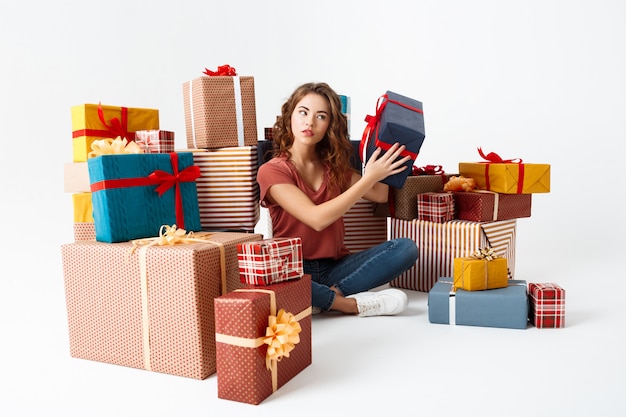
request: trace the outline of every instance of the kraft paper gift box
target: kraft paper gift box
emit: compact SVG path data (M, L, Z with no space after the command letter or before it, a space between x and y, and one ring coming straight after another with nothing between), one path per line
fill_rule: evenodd
M72 194L73 214L74 218L73 221L74 241L95 241L96 239L94 219L92 213L93 213L91 196L91 192L84 192L82 193L76 193Z
M302 278L266 286L247 286L214 299L215 313L217 364L217 388L218 398L257 405L296 376L312 363L311 326L311 276L306 274ZM293 344L280 344L275 336L290 336L288 341ZM286 324L285 329L278 334L276 323ZM280 358L280 352L286 353Z
M360 153L362 161L367 161L378 146L385 152L396 142L407 147L402 155L411 157L404 165L408 168L400 173L385 178L382 182L396 188L402 187L411 171L425 137L424 120L422 105L420 101L389 91L378 99L375 116L366 116L367 125L363 134Z
M391 218L389 224L389 235L390 239L402 237L410 238L416 242L418 249L418 258L415 265L390 282L390 286L406 289L428 292L432 287L439 277L452 277L454 259L469 256L480 248L491 247L498 257L506 258L509 272L509 277L514 279L516 234L516 219L494 222L474 222L455 219L444 223L440 223L417 220L404 220Z
M154 129L152 130L142 130L135 132L135 142L144 153L170 153L175 151L175 133L172 131L158 130L160 129Z
M93 213L97 241L110 243L126 241L153 236L162 224L176 224L178 228L193 231L201 231L196 180L200 174L199 168L193 165L193 156L188 152L164 154L135 154L101 155L89 159L88 164L92 195Z
M451 278L446 277L438 280L428 294L428 314L430 323L441 324L520 329L526 329L528 322L528 301L526 281L522 280L510 280L508 287L479 291L465 291L461 289L456 291L452 290L453 282Z
M244 233L217 233L206 237L212 242L143 247L131 252L134 243L77 242L65 244L61 247L69 333L70 353L72 357L198 379L203 379L216 372L214 308L213 299L224 293L241 287L238 270L236 244L247 240L260 239L260 235Z
M360 199L347 211L343 217L345 232L344 243L350 252L359 252L370 248L387 240L387 219L382 217L375 216L373 212L374 208L374 203L364 199Z
M256 177L258 169L258 152L256 146L245 146L214 149L192 150L194 164L199 167L202 176L196 180L197 189L200 223L203 230L237 230L252 231L259 220L259 201L260 193Z
M529 283L529 317L531 324L538 328L561 328L565 327L565 289L555 283Z
M517 194L550 193L550 165L538 163L525 163L519 158L505 160L493 152L485 155L479 147L478 151L485 161L481 162L463 162L459 163L459 174L465 177L474 178L479 189L484 190L507 194Z
M299 278L303 276L302 240L298 237L291 238L272 238L238 244L238 254L240 278L243 283L253 285L268 285Z
M141 130L159 129L159 111L155 109L124 107L95 104L83 104L71 107L71 114L73 138L73 162L86 162L91 151L91 144L98 139L109 138L114 139L119 136L130 141L134 140L136 131Z
M427 221L442 223L452 220L454 218L455 208L455 202L454 197L451 193L437 192L429 192L427 193L421 193L417 195L417 219Z
M256 112L254 76L208 76L204 75L183 84L183 93L186 135L187 147L191 149L202 148L216 148L250 146L256 145L258 138Z
M476 190L469 192L454 192L455 208L455 217L458 219L482 222L483 221L494 221L531 217L532 194L509 194L497 193L489 191Z
M64 164L64 192L69 193L73 193L90 192L90 186L88 168L86 162L73 162Z
M509 277L508 276L508 263L506 259L502 258L497 258L490 260L471 257L454 258L453 269L453 278L454 282L453 287L454 290L462 289L466 291L475 291L499 288L508 286Z

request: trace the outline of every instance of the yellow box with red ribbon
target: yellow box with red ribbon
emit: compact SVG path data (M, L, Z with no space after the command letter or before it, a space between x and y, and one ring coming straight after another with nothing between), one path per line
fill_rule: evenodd
M91 144L96 140L106 138L114 139L118 136L134 142L136 131L143 130L159 129L159 113L158 109L124 107L98 104L82 104L71 107L73 158L74 162L85 162L91 149Z
M216 345L218 398L251 404L259 404L312 363L311 324L311 276L305 273L301 278L265 286L248 285L214 299L215 309L215 335Z
M519 194L550 193L550 165L539 163L524 163L520 158L512 159L503 159L495 153L484 154L479 147L479 153L485 161L483 162L459 162L459 174L465 177L474 178L479 189L491 191L506 194Z
M466 257L455 258L453 262L453 290L462 289L466 291L476 291L508 287L509 278L508 263L507 258L498 257L492 249L487 248L482 248L474 252L472 256Z

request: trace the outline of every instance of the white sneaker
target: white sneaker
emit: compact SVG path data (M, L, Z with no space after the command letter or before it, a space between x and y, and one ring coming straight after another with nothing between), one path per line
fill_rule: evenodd
M322 314L321 313L321 308L319 307L312 306L312 310L311 314L314 315Z
M345 297L356 299L358 311L358 316L363 317L386 315L395 315L404 312L408 306L408 297L403 291L396 289L387 289L379 291L363 292Z

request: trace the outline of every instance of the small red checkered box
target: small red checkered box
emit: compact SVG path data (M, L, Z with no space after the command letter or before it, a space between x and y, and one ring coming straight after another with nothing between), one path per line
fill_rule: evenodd
M173 131L169 131L154 129L156 130L141 130L135 132L135 141L144 152L145 153L170 153L175 151L175 135Z
M443 223L454 219L454 198L453 194L444 192L426 192L417 195L417 219L420 220Z
M529 314L530 322L538 328L560 328L565 327L565 289L554 283L529 283Z
M254 285L268 285L289 280L301 278L303 274L302 241L300 237L294 238L272 238L248 242L238 245L238 259L240 278L243 283Z

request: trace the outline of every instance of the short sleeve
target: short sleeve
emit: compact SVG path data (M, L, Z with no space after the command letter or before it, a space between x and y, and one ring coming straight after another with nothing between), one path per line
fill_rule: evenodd
M286 160L283 158L274 158L259 167L257 174L257 181L259 185L261 202L265 205L265 199L267 191L272 185L279 184L296 184L296 180L293 172L289 167Z

